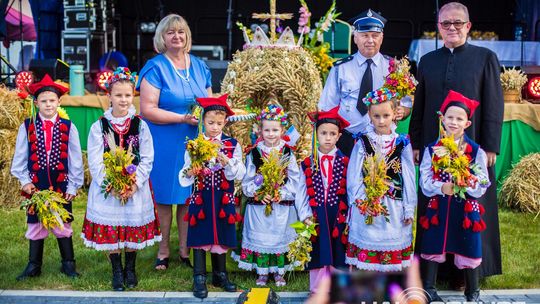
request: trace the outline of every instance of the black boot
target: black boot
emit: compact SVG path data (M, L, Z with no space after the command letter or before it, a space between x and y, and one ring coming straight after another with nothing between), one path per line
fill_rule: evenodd
M114 254L109 254L110 262L111 260L112 272L112 287L114 291L123 291L124 289L124 279L122 263L122 258L121 253L112 253Z
M127 250L125 253L125 269L124 267L125 273L124 271L125 279L125 286L128 288L133 288L137 286L138 282L135 269L136 259L136 251L128 252Z
M443 302L442 298L438 295L436 287L437 274L438 268L438 263L433 261L423 260L424 272L422 279L423 287L428 296L430 302Z
M73 248L72 237L65 238L57 238L57 240L62 260L61 272L71 278L75 278L81 275L76 271L76 266L74 256L74 252Z
M25 269L16 279L19 281L23 280L29 277L33 277L41 275L41 270L43 253L44 243L44 239L39 240L29 240L29 261Z
M237 288L235 284L231 282L228 278L226 270L226 254L219 254L211 253L212 269L213 270L212 277L212 284L216 287L221 287L224 291L229 292L236 292Z
M194 263L193 272L193 295L198 298L202 299L208 297L208 292L206 284L206 252L201 249L194 249L193 252Z
M465 277L465 292L464 292L467 302L482 302L479 298L480 293L479 282L479 267L477 267L473 269L464 269Z

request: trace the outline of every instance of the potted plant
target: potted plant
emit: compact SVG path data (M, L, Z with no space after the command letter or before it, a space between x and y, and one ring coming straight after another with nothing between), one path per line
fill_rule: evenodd
M525 74L521 71L514 68L510 69L504 69L500 76L501 84L503 90L504 96L504 102L517 103L521 102L521 90L523 86L527 82L527 78Z

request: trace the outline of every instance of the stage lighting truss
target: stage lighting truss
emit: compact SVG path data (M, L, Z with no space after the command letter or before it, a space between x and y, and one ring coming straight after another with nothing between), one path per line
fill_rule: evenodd
M534 77L529 80L527 85L528 93L535 99L540 99L540 77Z
M27 87L34 82L34 77L32 72L28 71L21 71L16 74L15 78L15 82L16 86L19 90L27 90Z
M104 91L107 91L106 84L108 81L111 76L112 78L113 72L111 71L104 71L97 74L97 83L98 87Z
M157 27L157 24L154 22L141 22L139 27L141 32L146 33L154 33Z

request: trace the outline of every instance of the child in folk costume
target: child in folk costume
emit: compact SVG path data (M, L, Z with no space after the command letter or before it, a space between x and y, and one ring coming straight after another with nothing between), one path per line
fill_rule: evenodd
M246 174L242 182L243 194L248 197L247 205L245 210L242 243L240 255L232 254L233 258L239 263L239 268L250 270L255 269L258 275L256 283L259 287L267 284L268 274L273 273L275 282L278 287L287 285L284 277L285 271L292 269L287 260L288 244L295 240L296 232L290 225L297 221L297 212L295 208L295 194L297 190L300 173L293 151L282 138L287 124L287 115L282 107L275 105L268 105L257 118L260 123L260 133L262 138L249 153L246 158ZM259 190L265 187L264 179L271 177L265 176L260 171L271 155L279 157L284 168L282 172L274 172L270 174L278 174L284 178L278 188L274 189L278 194L272 196L267 193L260 194ZM302 221L312 214L299 214Z
M347 174L347 188L351 211L349 222L349 243L346 255L346 263L365 270L385 272L401 270L411 265L412 251L412 223L417 202L415 179L415 169L411 144L406 136L396 134L394 130L395 107L397 103L396 93L385 88L381 88L368 94L362 101L367 105L371 123L367 133L361 135L352 152Z
M86 246L101 251L108 251L112 269L112 288L116 291L137 287L138 281L135 270L137 251L160 241L161 235L149 179L154 157L152 139L148 126L135 112L133 103L135 76L128 68L118 67L108 81L108 94L111 106L91 127L88 139L88 162L92 181L89 188L87 208L81 236ZM125 193L106 188L112 178L105 163L110 153L115 153L118 149L130 151L134 157L131 163L122 170L134 175L134 180ZM125 266L122 265L122 249L125 253Z
M454 255L454 263L458 269L464 269L465 275L465 294L467 301L478 302L479 292L479 266L482 261L482 245L480 232L485 229L485 224L481 218L485 208L476 201L485 193L489 185L486 153L477 144L464 134L464 130L472 124L470 120L479 102L469 99L457 92L450 90L441 107L442 122L441 137L425 149L420 167L420 187L425 195L430 198L425 214L420 219L421 228L425 229L420 250L421 256L425 261L425 272L423 276L424 288L431 297L431 301L442 301L438 295L435 287L438 264L445 262L447 252ZM459 162L462 168L465 161L468 165L458 178L452 171L453 164Z
M228 292L233 292L237 290L236 285L228 279L226 268L226 251L237 246L235 223L241 221L241 216L235 212L234 180L241 180L245 173L245 168L242 158L242 149L237 140L222 133L228 118L234 114L226 102L227 98L226 94L218 98L196 98L203 110L202 121L204 128L204 139L218 144L219 151L216 158L206 162L204 168L197 172L191 167L193 162L187 150L185 154L185 164L179 175L180 184L185 187L194 184L194 191L187 201L189 208L185 218L189 223L187 239L187 246L193 249L193 295L198 298L206 298L208 294L206 283L206 251L211 252L212 270L212 284Z
M78 132L75 126L70 120L60 117L58 112L59 98L69 89L55 82L46 74L42 80L29 86L29 93L33 95L38 112L36 116L25 120L19 129L17 137L14 158L12 163L11 172L21 183L23 196L30 198L35 192L48 189L61 193L68 203L63 206L68 212L72 213L72 201L83 183L84 175L81 151ZM29 262L25 270L16 278L19 280L40 275L43 255L44 241L50 231L39 221L37 211L33 205L27 209L27 220L28 226L25 236L29 241ZM72 240L72 232L71 222L74 218L71 216L63 223L63 227L56 227L51 230L57 239L62 259L61 272L70 277L77 277Z
M314 122L314 153L301 162L301 171L298 190L296 199L301 205L309 208L313 215L313 219L318 225L316 229L317 235L312 237L313 249L311 253L311 261L306 265L310 272L310 290L314 292L322 278L327 277L336 268L345 268L345 254L347 239L345 234L348 209L346 185L347 166L350 160L335 146L341 135L342 130L350 124L337 113L340 108L336 107L327 112L310 113L309 117Z

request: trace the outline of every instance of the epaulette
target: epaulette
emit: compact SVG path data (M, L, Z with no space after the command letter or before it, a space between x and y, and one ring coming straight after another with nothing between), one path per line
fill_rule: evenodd
M384 59L391 61L389 60L393 59L393 57L383 54L382 53L383 57L384 58L386 58Z
M336 61L336 62L332 65L337 66L341 64L345 63L352 60L355 57L352 55L349 56Z

